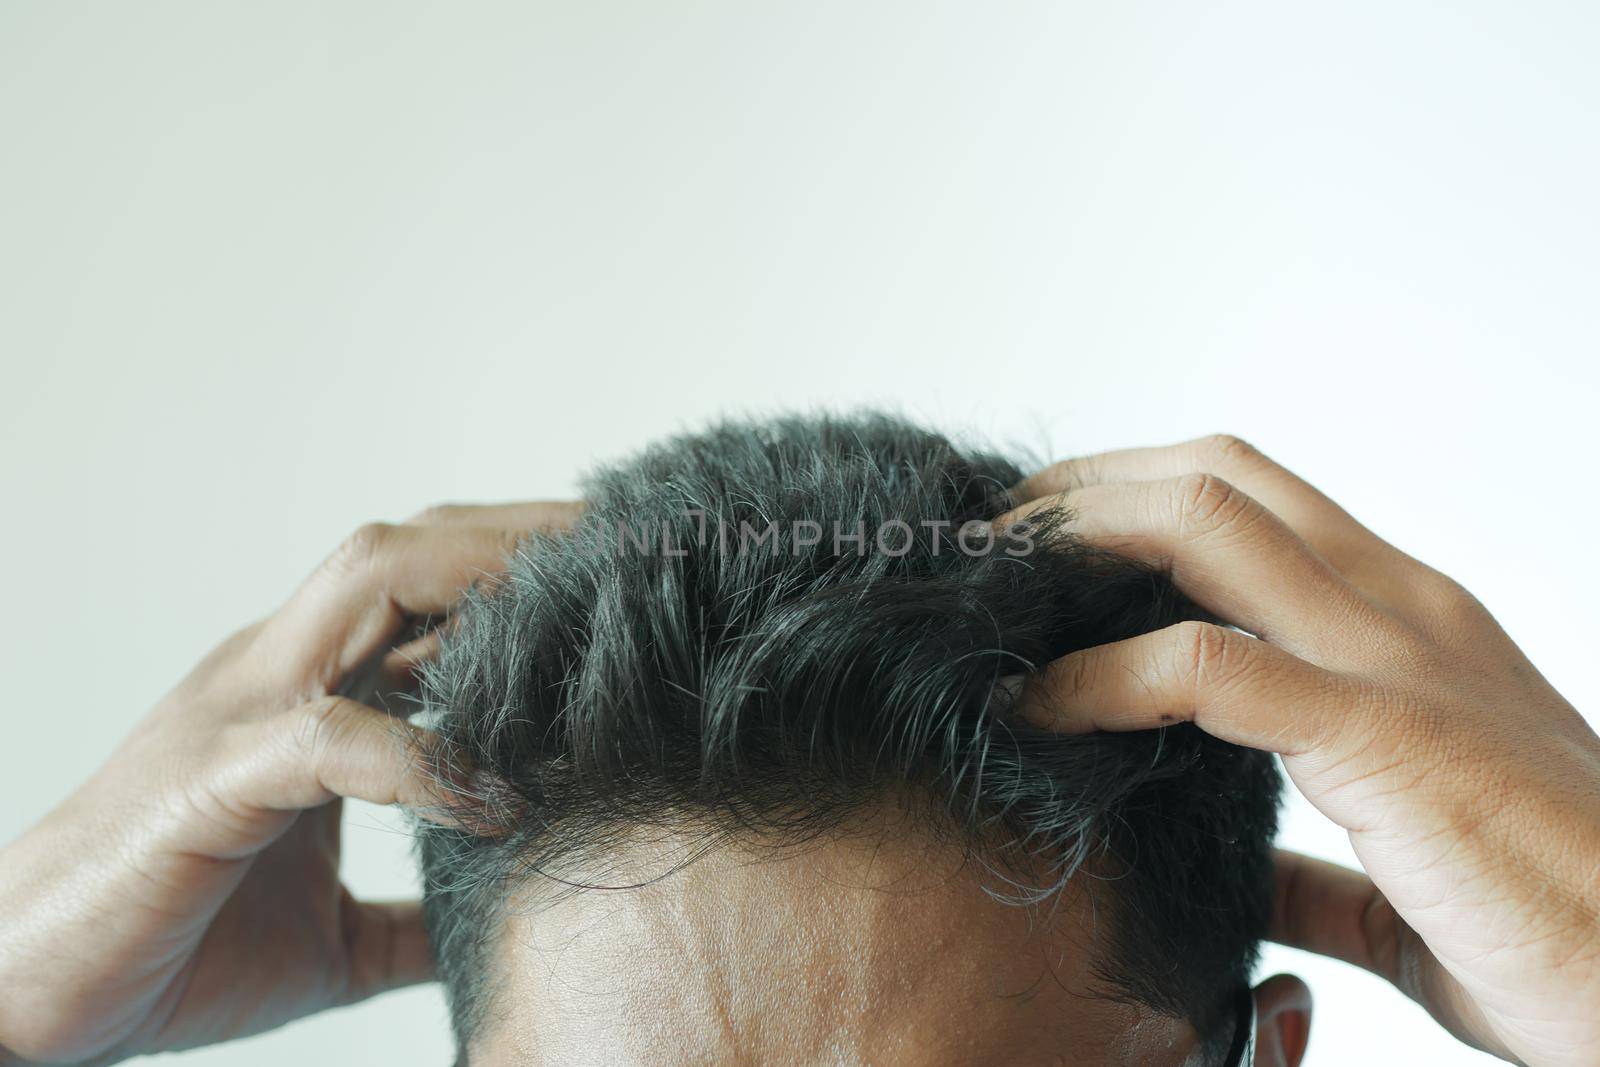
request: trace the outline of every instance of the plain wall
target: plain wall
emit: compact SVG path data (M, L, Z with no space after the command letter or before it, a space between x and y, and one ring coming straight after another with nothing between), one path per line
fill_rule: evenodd
M1594 714L1595 457L1600 76L1593 60L1600 14L1586 3L734 3L9 3L0 6L0 541L10 605L0 616L6 740L0 750L0 839L20 831L90 772L140 714L225 633L273 607L350 528L437 502L569 495L581 467L721 413L869 403L1058 455L1228 431L1249 438L1323 487L1386 537L1468 583L1574 703ZM440 996L420 988L181 1058L186 1067L340 1063L446 1065L451 1053ZM1310 1065L1482 1063L1376 977L1277 948L1264 968L1300 971L1318 995ZM407 840L387 813L357 805L348 814L348 881L363 895L414 890ZM1284 843L1348 863L1345 839L1302 803L1290 804Z

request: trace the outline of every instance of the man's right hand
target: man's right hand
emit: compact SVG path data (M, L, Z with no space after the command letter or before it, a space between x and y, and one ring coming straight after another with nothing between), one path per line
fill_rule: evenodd
M1600 739L1463 587L1377 538L1316 489L1234 438L1218 437L1169 448L1126 451L1067 461L1031 477L1018 490L1025 503L997 525L1057 506L1072 512L1070 530L1107 548L1163 567L1192 600L1240 629L1194 622L1063 657L1032 683L1029 715L1056 730L1132 730L1190 720L1220 739L1281 754L1288 776L1313 805L1345 829L1369 877L1305 857L1280 854L1276 939L1357 964L1387 977L1468 1044L1533 1065L1600 1065Z

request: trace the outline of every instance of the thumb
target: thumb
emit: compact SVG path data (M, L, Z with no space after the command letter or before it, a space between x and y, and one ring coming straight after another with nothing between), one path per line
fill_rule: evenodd
M1419 935L1401 918L1383 894L1365 874L1301 854L1278 849L1275 859L1276 885L1274 913L1269 937L1278 943L1347 962L1379 975L1426 1009L1443 1026L1462 1041L1507 1059L1512 1057L1470 995L1443 966Z
M341 902L341 927L349 960L348 979L343 1002L352 1003L389 990L435 980L435 963L420 904L415 901L389 902L360 902L343 890Z
M383 805L400 804L427 819L449 825L462 825L457 813L466 798L463 779L433 733L348 698L327 696L225 734L224 750L210 761L197 794L222 815L209 828L217 840L201 839L200 828L189 826L188 850L233 859L263 848L290 824L297 813L345 796Z
M1379 890L1365 874L1294 852L1279 850L1275 854L1276 887L1270 938L1278 943L1348 962L1396 982L1399 976L1398 941L1398 917Z

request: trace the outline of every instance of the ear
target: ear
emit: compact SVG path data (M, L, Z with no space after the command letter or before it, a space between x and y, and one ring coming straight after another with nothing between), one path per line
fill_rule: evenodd
M1254 1064L1258 1067L1298 1067L1305 1053L1309 1037L1312 1011L1312 995L1304 981L1294 975L1280 974L1265 980L1253 989L1257 1020L1257 1037Z

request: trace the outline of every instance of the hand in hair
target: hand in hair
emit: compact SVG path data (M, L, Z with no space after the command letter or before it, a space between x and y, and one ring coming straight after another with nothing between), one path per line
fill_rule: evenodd
M0 1062L114 1062L135 1054L202 1045L267 1029L311 1012L433 977L433 962L416 903L357 902L338 879L340 797L441 811L429 734L368 704L409 690L414 666L438 646L437 621L444 621L463 588L500 569L529 528L562 526L579 510L567 503L434 509L403 525L363 527L331 556L276 613L226 640L150 713L95 776L0 856Z
M1311 486L1241 442L1222 436L1169 448L1111 453L1058 464L1024 481L1018 496L1033 499L1011 516L1064 505L1077 516L1068 528L1094 543L1157 564L1196 602L1239 629L1192 622L1065 656L1033 683L1034 720L1059 730L1138 730L1188 719L1223 740L1280 753L1288 775L1314 806L1346 830L1368 875L1281 853L1275 937L1284 943L1357 963L1391 980L1460 1039L1504 1057L1540 1065L1593 1065L1600 1055L1600 738L1527 660L1481 604L1456 583L1379 539Z

